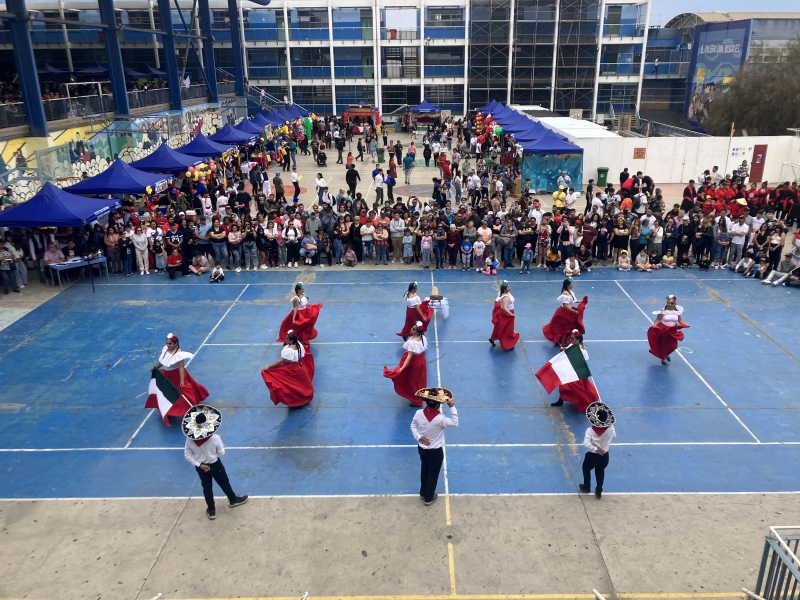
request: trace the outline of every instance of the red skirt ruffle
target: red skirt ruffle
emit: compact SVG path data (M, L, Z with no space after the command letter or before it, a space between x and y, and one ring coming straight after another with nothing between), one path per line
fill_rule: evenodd
M413 355L409 363L405 369L401 371L397 371L405 362L409 351L403 353L397 368L390 370L385 366L383 374L386 378L392 379L395 391L398 395L408 400L416 406L423 406L423 401L419 398L414 395L419 390L427 387L427 366L425 353Z
M515 323L515 319L507 314L503 310L499 301L496 301L492 313L492 322L494 326L490 339L499 341L501 347L505 350L510 350L514 348L520 336L514 331Z
M285 317L280 326L278 341L284 342L288 331L293 328L296 333L299 341L304 344L314 339L318 336L318 332L315 327L320 311L322 307L322 303L318 304L308 304L305 309L299 310L294 323L292 323L292 318L293 310Z
M314 395L313 378L315 370L315 365L313 357L306 346L306 355L302 358L303 364L287 361L278 366L273 368L266 372L262 370L261 375L269 391L270 397L275 405L282 403L289 407L300 407L312 401Z
M684 340L684 334L682 329L688 327L688 325L679 323L671 328L659 322L659 324L648 329L647 335L650 346L649 352L661 360L666 360L667 357L678 348L678 342Z
M583 320L585 308L589 298L585 296L581 302L576 308L579 314L575 314L561 306L556 310L549 323L544 326L542 330L545 338L556 344L561 344L566 341L566 337L575 329L579 330L580 335L585 335L585 330Z
M600 400L597 390L593 383L588 379L583 379L577 381L561 385L559 388L559 397L566 402L576 404L579 411L584 413L590 404Z
M185 386L180 387L180 374L179 369L168 370L160 369L161 373L182 393L192 406L199 404L209 397L209 392L203 385L198 383L190 374L187 369L185 372ZM183 416L188 409L175 408L181 401L175 403L169 413L172 416ZM183 412L173 413L173 410L183 410Z
M427 300L422 302L419 306L420 311L425 315L426 319L421 319L415 306L414 308L406 307L406 313L405 322L401 332L397 333L397 335L405 338L412 336L411 329L419 319L423 324L419 331L423 334L427 329L434 310L433 308L429 306L429 301Z

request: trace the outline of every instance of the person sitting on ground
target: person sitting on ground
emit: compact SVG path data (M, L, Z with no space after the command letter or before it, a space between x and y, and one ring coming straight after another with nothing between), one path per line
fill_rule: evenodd
M172 250L172 251L167 260L167 270L170 279L175 279L176 273L182 270L182 257L179 252L177 247Z
M631 271L631 263L629 255L627 250L621 250L618 259L619 271Z
M223 268L220 261L215 261L215 265L210 276L210 283L222 282L224 279L224 273Z
M652 267L649 261L649 258L646 252L646 248L643 247L639 252L636 257L635 262L635 267L638 272L652 272Z
M697 263L699 271L709 271L711 263L711 258L707 252L703 252L700 258Z
M189 267L190 271L200 277L201 273L209 272L209 263L207 258L204 254L200 254L195 256L192 263Z
M662 267L666 268L675 269L676 265L675 259L673 255L673 252L670 248L662 258L661 263Z
M747 278L751 278L758 279L762 280L766 278L771 270L771 266L767 258L761 258L758 264L751 268L751 270L744 276Z
M344 262L345 266L350 267L355 267L357 264L357 256L351 245L348 245L344 256Z
M734 273L742 273L746 275L752 268L756 264L753 258L753 254L749 252L733 267Z
M561 262L561 252L552 244L545 255L545 259L546 271L556 271L559 269Z
M569 257L565 262L564 273L566 277L580 276L580 265L578 261L575 257Z
M767 277L762 280L762 284L777 286L789 279L790 275L796 266L793 262L793 253L785 254L784 260L779 263L778 268L771 271Z
M581 244L578 251L576 255L580 268L584 269L588 272L591 272L592 261L591 252L585 244Z
M493 252L489 251L484 261L485 265L481 273L488 276L497 274L497 269L499 262L495 258Z
M654 250L650 253L650 263L653 269L653 270L657 270L662 267L662 263L658 251Z

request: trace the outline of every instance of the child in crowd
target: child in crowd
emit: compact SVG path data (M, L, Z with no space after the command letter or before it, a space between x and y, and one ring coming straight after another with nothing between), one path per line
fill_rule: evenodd
M621 250L620 254L618 259L619 271L631 271L631 263L629 255L627 250Z
M162 243L156 240L153 245L153 249L155 265L157 273L161 273L165 272L167 265L167 254Z
M413 260L414 255L413 248L413 237L409 228L405 228L404 232L404 236L402 237L403 255L403 260L404 264L410 264Z
M473 248L473 242L466 239L462 241L460 250L462 265L462 271L468 271L471 267L471 263Z
M422 265L424 269L429 269L431 253L433 246L433 239L431 229L426 229L422 234L420 241L420 245L422 256Z
M703 252L698 262L698 270L708 272L711 264L711 260L710 256L707 252Z
M662 265L660 257L660 254L657 250L653 250L650 255L650 263L653 270L657 270L661 268Z
M551 246L546 253L545 258L546 271L556 271L559 269L561 262L561 253L556 246Z
M673 251L669 248L666 253L662 258L661 265L665 268L676 269L676 264L675 259L673 255Z
M224 279L224 272L221 264L219 261L215 261L215 265L210 276L210 283L222 282Z
M493 252L489 251L485 258L485 264L484 268L481 273L488 276L497 274L497 267L499 263L495 258Z
M476 271L481 271L484 266L484 253L486 249L485 243L479 238L474 242L473 247L473 254L475 262L476 267Z
M530 265L534 257L531 243L527 243L524 248L522 255L522 264L520 274L527 273L525 274L530 274Z
M344 262L345 266L350 267L355 267L357 264L357 258L356 254L351 245L348 244L344 257Z
M653 270L646 252L646 248L642 247L639 253L636 257L635 262L635 266L636 270L640 272L644 271L649 273Z
M580 276L580 265L574 256L567 259L565 263L564 273L566 277Z

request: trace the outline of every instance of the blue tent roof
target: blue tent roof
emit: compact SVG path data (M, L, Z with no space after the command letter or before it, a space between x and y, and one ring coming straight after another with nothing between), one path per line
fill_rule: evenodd
M291 114L288 110L283 107L276 111L276 116L281 118L281 123L294 120L296 117Z
M68 226L77 227L90 223L107 214L121 205L118 200L101 200L79 196L66 192L47 181L41 190L29 200L23 203L7 209L0 214L0 226L7 227L43 227L47 226L64 227Z
M250 133L244 133L235 129L230 124L226 124L217 132L207 138L213 142L224 144L233 144L237 146L241 144L245 144L253 140L256 136Z
M548 130L542 137L527 144L518 140L518 143L522 144L524 154L582 154L584 149L568 141L562 139L552 131Z
M210 141L207 137L202 134L198 134L195 139L187 144L176 149L178 152L203 159L220 157L222 153L228 151L237 144L221 144Z
M150 74L142 72L136 71L127 67L124 67L124 74L127 79L146 79L150 77Z
M281 118L274 109L265 113L264 112L258 113L263 115L268 125L269 124L275 126L283 123L286 119L281 119Z
M130 166L136 169L144 171L153 172L172 173L185 171L190 166L195 166L201 163L202 159L177 152L171 148L166 144L161 144L156 150L144 158L130 163Z
M139 67L138 71L146 74L151 76L166 77L167 73L164 71L159 70L145 63L144 63Z
M233 127L236 130L243 133L251 135L260 135L263 131L263 126L260 126L247 119L243 119L241 122Z
M291 114L295 118L302 118L309 115L309 112L301 108L295 104L294 104L286 109L287 113Z
M517 141L523 140L540 139L550 130L540 123L532 123L527 127L521 130L522 125L519 126L520 130L515 132L513 127L507 130L503 129L509 133L513 133Z
M44 63L44 65L37 68L37 72L39 75L60 76L69 76L71 71L59 69L52 66L48 63Z
M92 76L99 76L108 75L108 68L98 64L96 64L85 69L77 71L75 75Z
M483 107L478 108L477 111L483 114L487 114L491 112L500 104L499 102L493 99L489 104Z
M262 114L260 111L259 113L255 114L251 120L256 125L260 127L266 127L269 123L263 112Z
M132 167L121 159L117 159L104 171L95 176L63 189L72 193L86 195L93 195L144 194L147 187L151 187L156 191L164 190L172 177L159 174L151 174Z
M422 102L416 106L410 108L410 112L415 113L426 114L430 114L437 113L441 112L440 108L430 104L427 100L422 100Z

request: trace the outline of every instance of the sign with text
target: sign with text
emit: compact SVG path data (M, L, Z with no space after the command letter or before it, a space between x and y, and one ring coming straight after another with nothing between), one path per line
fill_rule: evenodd
M645 159L646 157L646 148L634 148L633 153L633 159Z

